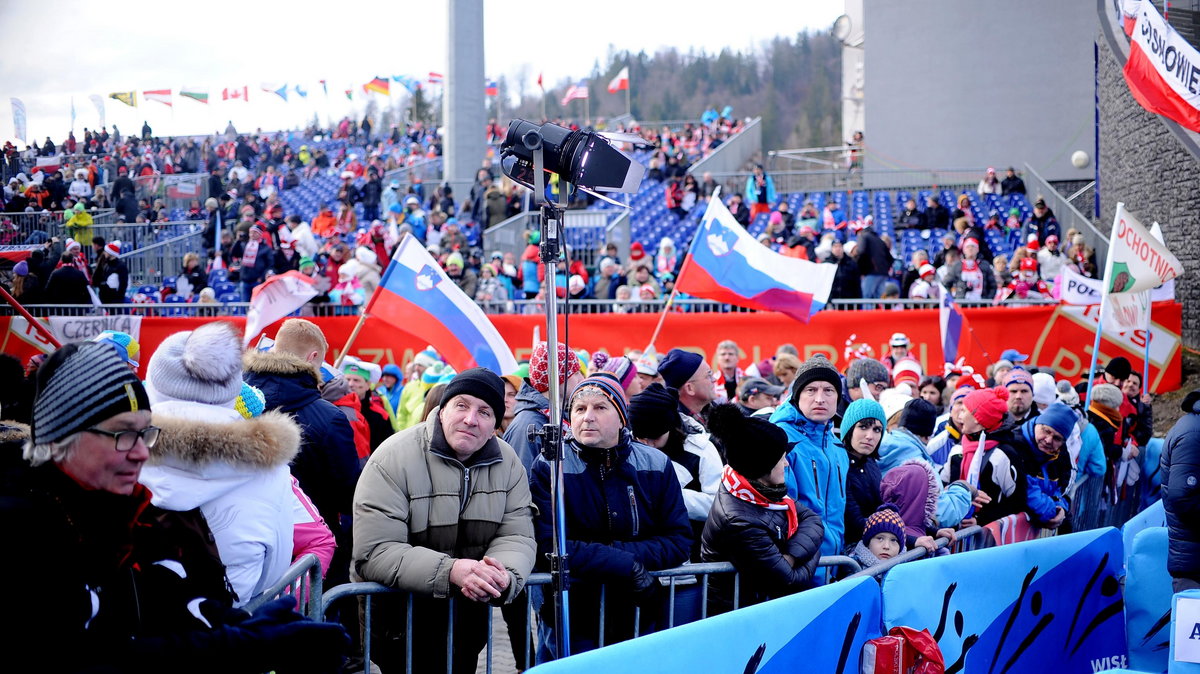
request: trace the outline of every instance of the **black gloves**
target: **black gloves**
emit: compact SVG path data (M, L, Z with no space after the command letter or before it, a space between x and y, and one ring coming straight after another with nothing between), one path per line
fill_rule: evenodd
M283 597L266 603L240 624L226 628L246 632L259 647L268 666L280 674L307 673L319 674L338 671L350 648L350 639L340 624L316 622L306 618L294 610L296 599L292 597Z
M634 561L632 566L630 579L632 592L635 603L642 604L646 603L657 596L659 588L661 587L656 578L653 577L640 562Z

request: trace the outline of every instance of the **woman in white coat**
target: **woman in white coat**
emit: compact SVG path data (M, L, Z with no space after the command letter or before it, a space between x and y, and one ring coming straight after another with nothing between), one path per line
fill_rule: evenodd
M163 429L139 480L152 491L154 504L167 510L184 511L199 508L207 520L240 606L281 578L293 559L293 492L288 465L299 449L300 429L286 414L272 411L248 420L234 407L242 388L241 334L229 323L213 322L189 332L176 333L165 339L150 359L146 387L153 409L153 424Z

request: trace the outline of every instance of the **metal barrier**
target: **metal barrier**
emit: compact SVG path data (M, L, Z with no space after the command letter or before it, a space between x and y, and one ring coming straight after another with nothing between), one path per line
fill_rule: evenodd
M94 313L135 313L146 316L244 316L250 304L242 302L207 304L181 303L120 304L95 307L91 305L28 305L29 312L39 316L61 316L90 315ZM130 286L160 284L164 278L182 273L182 257L184 253L198 250L200 232L177 237L122 256L130 270ZM630 313L657 313L663 310L666 299L644 301L574 300L560 304L560 311L573 314ZM936 301L916 300L835 300L828 309L864 310L894 307L905 309L933 309L937 307ZM476 302L488 314L516 313L528 315L544 314L544 303L535 299L516 299L506 301L492 300ZM681 312L726 313L757 313L757 310L690 298L676 298L672 304L673 310ZM333 304L308 304L302 309L303 315L320 317L349 315L345 306ZM1029 306L1054 304L1053 300L1025 300L1006 304ZM13 315L9 307L0 304L0 316ZM969 306L990 306L990 303L964 303Z
M40 211L38 212L10 213L0 213L0 245L16 245L28 243L41 243L53 237L65 238L69 235L64 224L70 216L67 211ZM116 215L114 209L97 209L88 212L93 216L93 231L97 226L115 223ZM91 243L81 242L85 247Z
M403 189L415 177L420 179L422 183L427 183L435 186L441 182L442 172L442 161L440 157L415 162L414 164L400 167L385 172L381 179L385 187L393 180L399 180ZM426 199L432 194L432 186L426 192Z
M297 560L287 569L282 578L245 604L244 609L252 613L266 603L274 599L285 596L296 597L301 613L315 620L321 619L322 615L323 579L319 560L316 555L309 553Z
M756 117L738 132L731 136L716 148L712 153L691 165L687 172L701 178L705 172L720 173L727 173L742 170L748 161L762 154L762 117Z
M371 650L373 609L372 600L373 595L392 595L405 597L405 636L406 672L412 672L412 637L414 620L412 594L372 582L342 584L325 592L315 615L324 620L333 602L349 597L363 597L362 624L364 666L369 667ZM670 569L648 572L667 588L666 607L666 630L675 626L676 587L700 582L700 620L708 617L708 585L710 576L733 574L733 610L739 608L740 575L730 562L688 564ZM447 622L447 672L452 671L453 655L454 620L456 600L446 600L449 606ZM855 560L846 556L820 557L817 567L844 567L854 572L862 569ZM494 656L494 636L492 611L488 611L486 657L486 672L492 672ZM599 647L605 646L606 588L601 585L598 636ZM531 631L526 629L523 637L524 663L535 664L538 658ZM525 588L548 586L551 581L550 574L534 573L527 580ZM531 622L537 619L533 604L534 600L530 592L524 591L525 612ZM633 637L639 636L641 606L634 606Z
M1108 251L1108 236L1102 233L1089 218L1080 213L1061 193L1038 174L1029 164L1025 163L1025 177L1030 194L1042 197L1054 213L1059 225L1062 238L1069 229L1075 229L1083 235L1088 246L1096 251L1098 269L1103 269Z
M609 242L618 245L618 254L627 260L631 237L631 227L629 214L626 210L616 214L612 211L572 209L564 216L563 240L571 249L571 258L581 260L587 267L594 268L599 259L601 249ZM510 253L519 258L526 246L525 231L540 229L540 212L527 210L486 229L483 233L484 250Z
M160 285L166 277L179 276L183 271L182 257L188 252L203 253L203 222L188 222L186 223L164 223L163 227L156 227L149 231L140 233L144 237L152 235L156 238L162 234L176 234L168 238L120 255L129 270L130 286L143 285ZM145 228L146 224L137 226Z

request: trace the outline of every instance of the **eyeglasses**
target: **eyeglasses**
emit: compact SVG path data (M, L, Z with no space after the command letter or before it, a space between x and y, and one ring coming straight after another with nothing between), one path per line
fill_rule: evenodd
M97 428L89 428L84 431L114 438L116 451L121 452L131 451L139 438L143 441L147 448L151 448L156 444L160 431L159 427L149 426L140 430L130 430L113 432Z

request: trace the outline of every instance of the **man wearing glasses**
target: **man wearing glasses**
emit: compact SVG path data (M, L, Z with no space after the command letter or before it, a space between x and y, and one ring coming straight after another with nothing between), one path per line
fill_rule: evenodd
M681 416L689 418L702 426L706 423L704 414L707 406L717 398L715 384L716 376L710 366L701 355L676 348L670 350L659 365L658 369L667 386L679 390L680 410Z
M251 615L232 609L222 572L195 552L206 548L196 529L167 526L169 514L150 505L151 493L137 481L159 433L152 425L148 394L125 362L109 345L69 344L51 355L39 369L32 427L21 448L17 436L24 430L8 426L0 444L0 525L13 543L0 558L0 573L9 579L9 606L22 617L7 627L0 671L32 671L35 665L61 672L153 670L258 672L307 665L310 671L336 671L350 642L340 626L309 621L293 611L294 598L270 602Z

